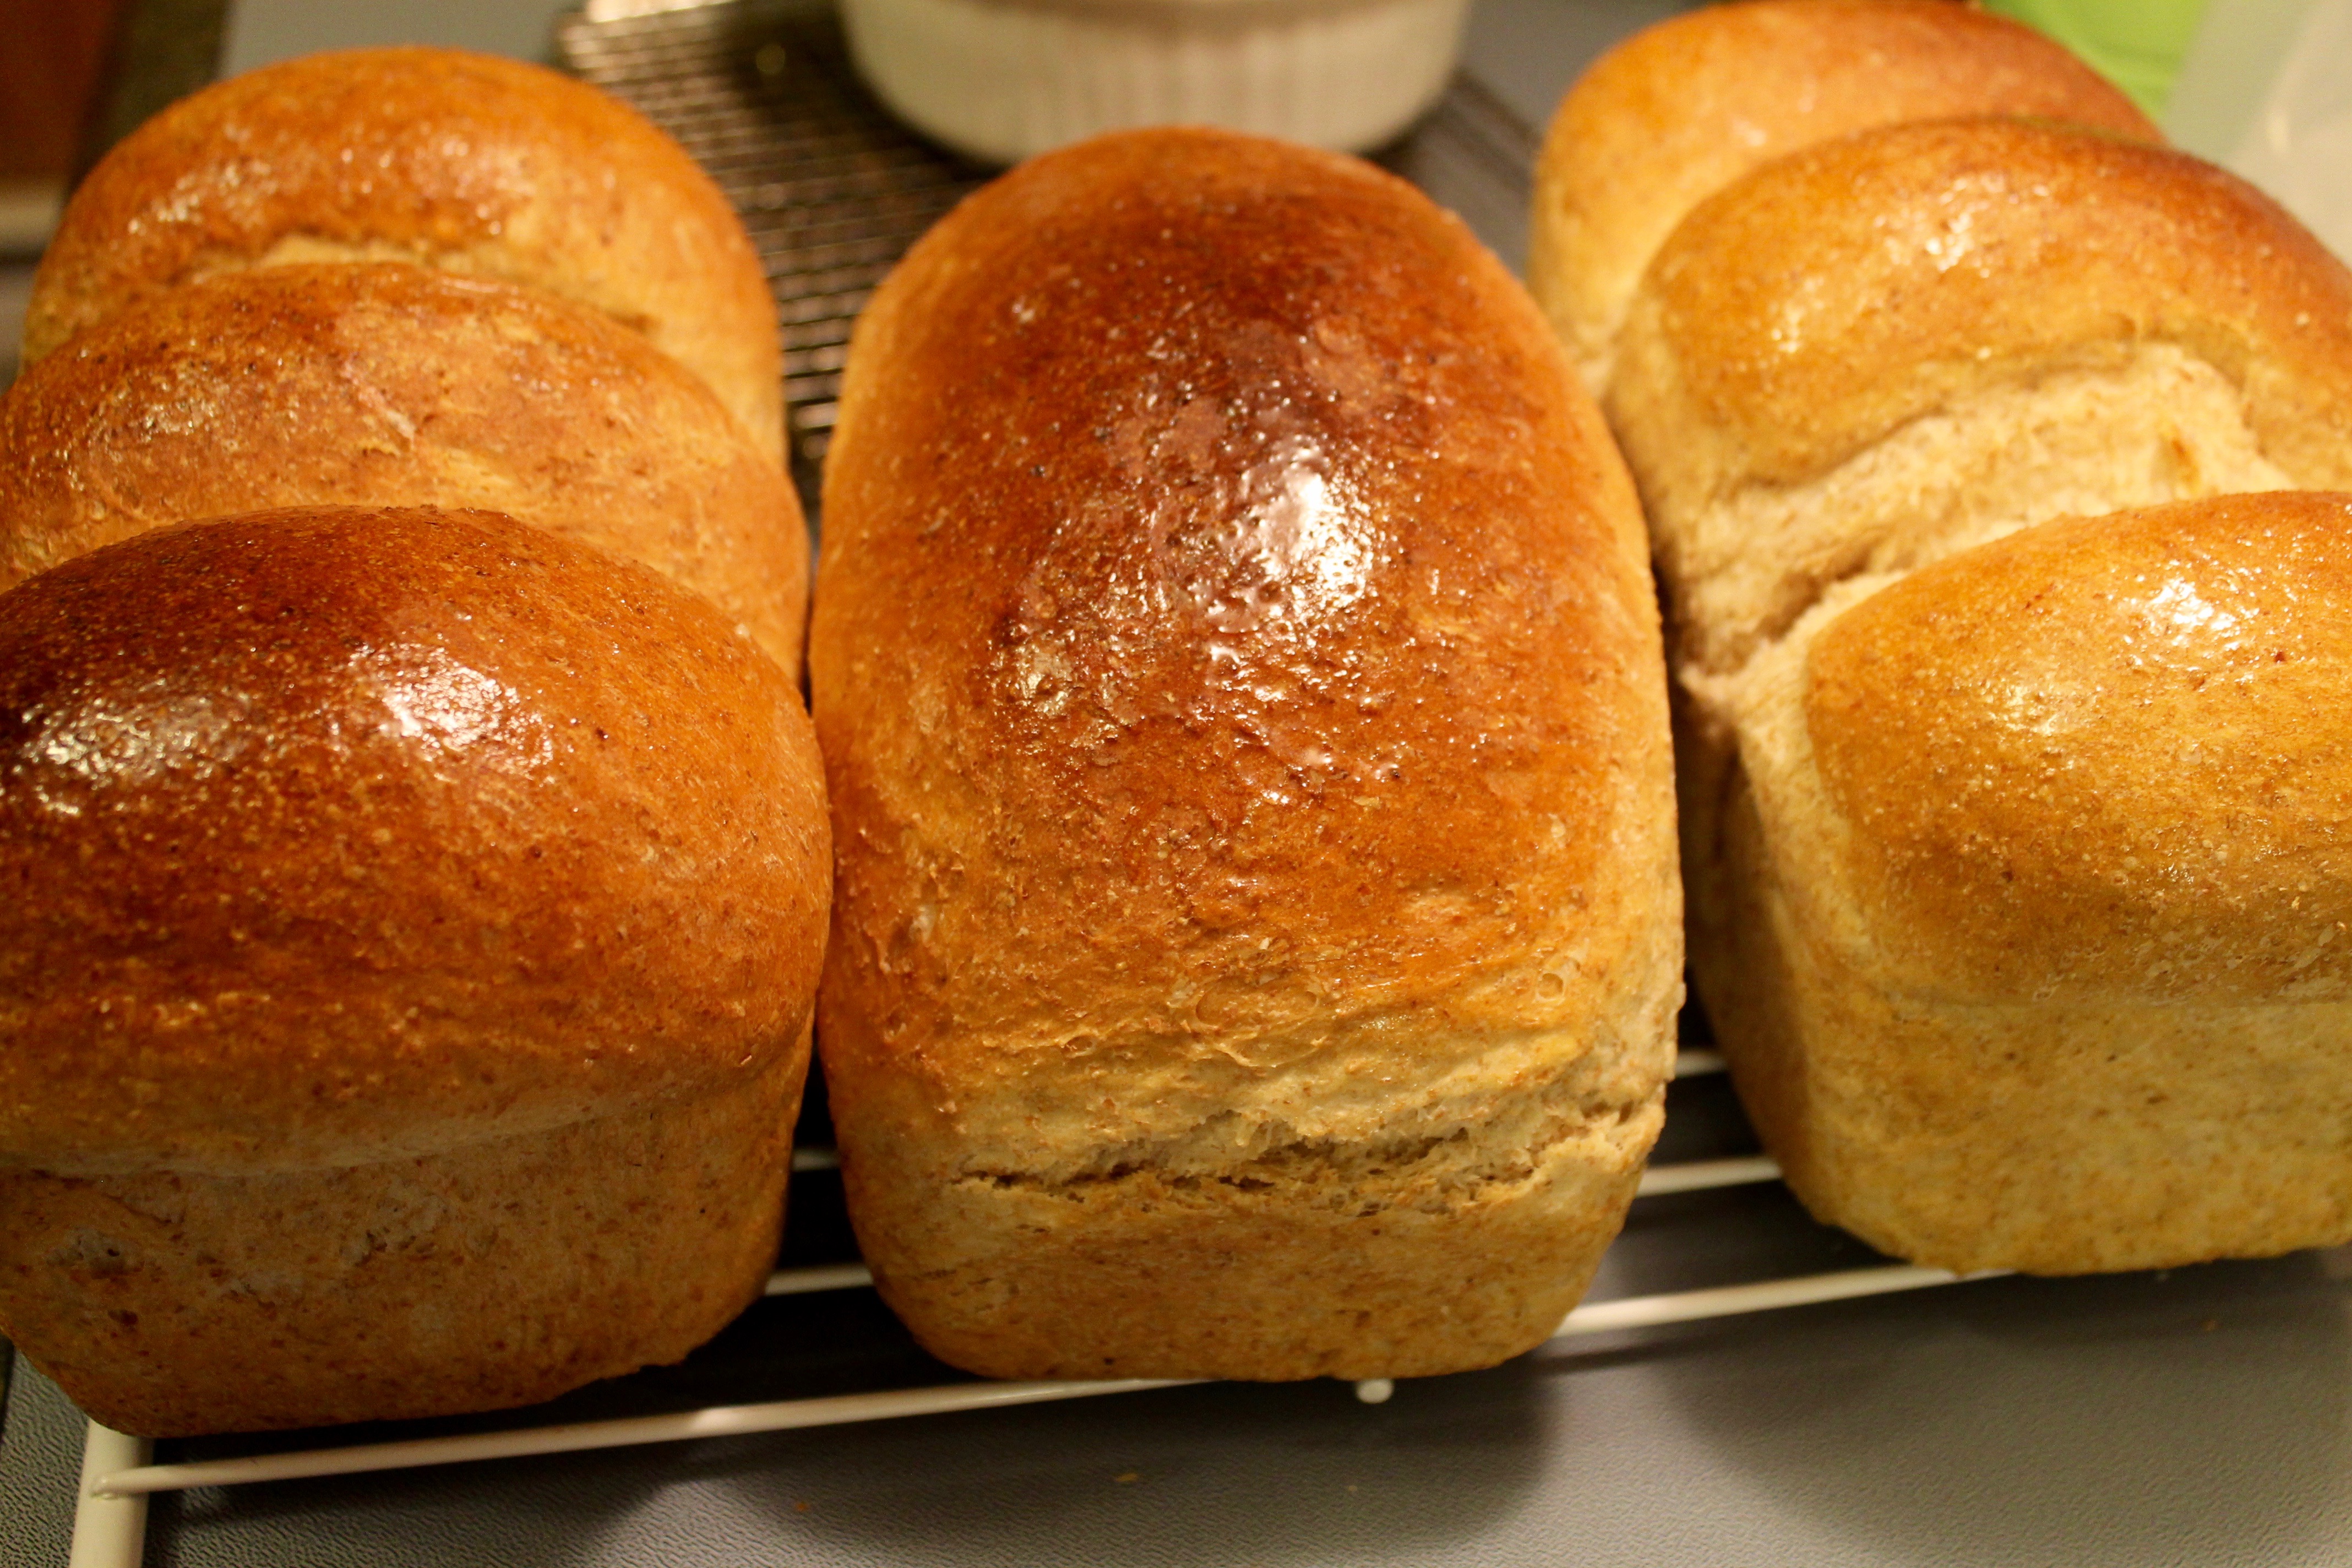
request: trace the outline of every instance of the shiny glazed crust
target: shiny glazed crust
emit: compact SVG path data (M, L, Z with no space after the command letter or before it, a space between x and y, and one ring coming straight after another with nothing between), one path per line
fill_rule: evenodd
M649 572L488 513L313 509L160 530L65 563L0 595L0 1162L69 1176L303 1171L429 1155L713 1094L794 1051L809 1017L828 895L828 834L814 739L791 682L703 603Z
M429 505L491 509L652 567L713 601L790 673L800 668L807 586L806 528L791 485L698 378L606 317L537 292L400 264L288 265L229 273L160 293L110 318L31 367L0 401L0 589L70 557L166 522L304 504Z
M247 72L173 104L120 143L79 187L44 258L26 315L25 359L37 362L77 333L163 289L222 271L281 261L400 259L522 284L583 302L637 331L708 382L764 453L782 456L781 353L773 306L758 258L727 199L680 147L634 110L592 88L534 65L442 48L383 48L314 55Z
M2352 496L2279 491L2048 522L1921 569L1769 655L1744 691L1739 771L1711 845L1691 844L1694 967L1760 1131L1807 1205L1892 1253L1943 1267L2063 1272L2156 1267L2352 1241L2352 747L2329 721L2352 665Z
M1525 296L1458 225L1401 183L1350 160L1226 133L1167 131L1110 135L1033 163L974 196L915 248L859 322L829 475L810 669L836 813L840 886L819 1027L855 1222L886 1297L936 1354L993 1375L1211 1374L1258 1378L1434 1373L1494 1363L1541 1339L1574 1300L1621 1217L1656 1128L1679 981L1678 921L1654 610L1632 494L1599 420Z
M1606 384L1625 307L1651 258L1691 207L1755 167L1809 145L1885 124L1967 115L2010 115L2066 121L2153 143L2161 137L2127 98L2063 47L2024 26L1945 0L1761 0L1705 7L1652 26L1603 55L1562 100L1538 162L1528 274L1530 287L1596 394Z

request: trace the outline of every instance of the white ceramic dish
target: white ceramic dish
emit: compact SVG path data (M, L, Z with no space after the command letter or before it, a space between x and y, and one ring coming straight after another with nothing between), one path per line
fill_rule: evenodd
M1347 151L1366 151L1399 136L1443 91L1457 57L1467 0L844 0L843 12L853 56L863 77L892 110L925 135L972 158L1005 164L1107 130L1159 123L1214 124Z

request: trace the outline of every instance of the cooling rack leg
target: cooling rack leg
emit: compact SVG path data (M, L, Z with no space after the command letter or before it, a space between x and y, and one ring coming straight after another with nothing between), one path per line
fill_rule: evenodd
M142 1568L148 1503L146 1495L102 1496L91 1489L100 1479L149 1463L152 1444L91 1422L88 1427L68 1568Z

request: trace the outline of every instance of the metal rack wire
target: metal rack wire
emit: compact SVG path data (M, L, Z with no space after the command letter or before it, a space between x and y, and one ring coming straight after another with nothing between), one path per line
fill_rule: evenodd
M887 116L854 77L836 18L829 6L764 0L729 0L637 16L602 16L627 5L596 5L559 24L556 41L562 63L576 74L629 101L677 139L715 179L740 212L769 277L782 329L788 448L795 479L814 516L819 468L832 431L851 323L882 278L914 239L990 173L921 142Z
M831 9L793 0L597 0L558 27L559 53L571 69L637 105L698 158L740 210L768 271L784 329L788 452L813 519L851 323L871 291L912 240L988 174L919 142L887 117L856 83ZM1174 1380L965 1382L583 1421L513 1427L323 1447L293 1445L273 1452L156 1464L152 1442L88 1425L70 1556L71 1568L133 1568L143 1560L148 1499L158 1493L778 1431L1100 1396L1178 1385ZM1454 207L1507 253L1520 232L1535 135L1506 109L1465 79L1411 140L1381 159ZM1885 1264L1593 1302L1569 1314L1555 1341L1936 1287L1958 1278L1939 1270ZM1658 1164L1642 1179L1643 1199L1776 1182L1779 1170L1761 1155L1739 1154ZM769 1298L871 1288L863 1264L835 1261L780 1268L766 1284ZM1722 1072L1721 1058L1701 1047L1681 1053L1678 1079ZM810 1175L834 1167L830 1149L803 1147L794 1156L794 1171ZM1395 1392L1385 1378L1356 1384L1360 1400L1380 1404Z

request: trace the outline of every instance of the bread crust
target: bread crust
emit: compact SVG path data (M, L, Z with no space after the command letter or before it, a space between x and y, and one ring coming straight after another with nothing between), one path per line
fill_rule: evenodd
M2342 679L2342 500L2301 490L2352 485L2352 274L2252 188L2187 156L2054 125L1981 119L1884 127L1760 167L1695 209L1658 254L1628 315L1608 405L1648 506L1674 619L1680 804L1694 980L1764 1142L1811 1209L1892 1253L1940 1267L2067 1273L2275 1253L2352 1237L2343 980L2328 931L2346 912L2332 847L2346 795L2323 693Z
M402 47L331 52L273 64L216 84L171 106L119 143L78 188L43 258L27 310L24 358L35 363L88 327L160 291L214 273L280 261L401 259L536 288L591 306L637 331L708 382L762 451L782 460L781 339L759 257L725 196L683 150L634 110L583 83L524 62L444 48Z
M1461 227L1402 184L1352 161L1222 132L1163 131L1105 137L1030 163L969 201L915 248L860 321L830 466L810 669L837 816L840 886L820 1029L854 1215L883 1292L937 1354L997 1375L1370 1376L1489 1364L1549 1332L1617 1226L1656 1127L1680 962L1654 606L1632 495L1608 440L1532 307Z
M0 399L0 590L59 562L164 522L310 504L469 507L497 510L659 571L712 601L791 674L799 672L809 574L806 527L791 484L700 380L610 318L536 291L393 263L279 266L226 274L163 291L106 319L33 366Z
M2225 498L2045 525L1913 573L1823 626L1808 653L1804 711L1826 808L1853 826L1842 868L1887 984L1912 996L2197 998L2212 1005L2352 999L2352 742L2329 720L2352 665L2352 500L2293 491Z
M1660 253L1632 308L1606 406L1643 492L1678 617L1677 658L1717 675L1735 669L1843 575L1916 566L1963 537L2076 510L2090 512L2234 489L2352 487L2352 274L2275 204L2233 176L2185 154L2048 124L1979 119L1890 127L1807 150L1759 170L1696 209ZM2119 411L2002 414L1976 441L2009 444L2011 454L1936 453L1906 468L1883 508L1839 500L1872 454L2001 396L2021 397L2063 380L2123 377L2158 353L2213 385L2226 404L2199 428L2184 382L2143 396L2183 412L2147 422L2150 453L2134 474L2096 450L2097 431L2118 425ZM2033 474L2048 496L2018 495L1977 516L1959 491L2000 468ZM2087 479L2062 482L2055 446L2074 428L2089 432ZM2236 460L2214 455L2223 436L2245 449ZM2197 457L2168 465L2164 447Z
M829 890L827 827L814 740L792 684L703 603L652 574L489 513L317 508L160 530L60 565L0 597L0 1162L70 1177L169 1170L226 1175L408 1159L709 1094L791 1052L809 1016Z
M1941 1267L2067 1273L2265 1255L2352 1239L2352 1085L2341 1064L2352 1006L2345 947L2352 907L2352 752L2321 715L2352 664L2352 583L2341 562L2352 497L2281 491L2052 521L1958 554L1803 626L1749 673L1738 718L1740 762L1685 854L1692 874L1693 965L1758 1128L1808 1206L1893 1253Z
M1538 161L1528 274L1530 286L1596 395L1606 385L1624 310L1650 259L1693 206L1756 167L1805 147L1885 124L1969 115L2010 115L2070 122L2153 143L2162 138L2128 99L2059 45L2018 23L1945 0L1757 0L1748 4L1710 5L1653 26L1602 55L1561 101Z
M808 1058L805 1031L797 1048L709 1093L407 1159L348 1166L207 1174L172 1170L70 1177L0 1163L0 1326L89 1415L118 1430L161 1437L446 1415L538 1403L599 1379L680 1360L758 1300L780 1241L790 1138Z

